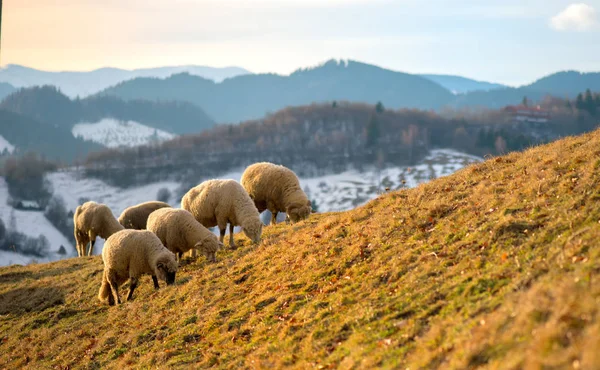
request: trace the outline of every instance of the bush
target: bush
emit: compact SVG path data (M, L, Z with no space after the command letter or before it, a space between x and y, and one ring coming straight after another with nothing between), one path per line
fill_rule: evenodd
M49 183L44 178L45 174L56 169L56 165L43 159L32 153L29 153L19 158L10 158L5 161L3 171L11 197L15 199L32 200L38 201L40 205L45 206L51 195Z
M156 197L157 200L163 202L168 203L172 195L169 189L167 188L162 188L158 190Z
M47 256L49 251L49 243L47 239L44 235L41 235L37 238L32 238L11 229L6 235L4 239L0 241L0 250L12 251L20 254L41 257Z
M4 238L6 234L6 227L2 219L0 219L0 240L1 242Z
M75 241L73 233L73 227L72 216L69 216L69 212L67 211L65 203L63 198L59 196L55 196L50 199L44 213L44 215L55 228L62 234L74 245Z

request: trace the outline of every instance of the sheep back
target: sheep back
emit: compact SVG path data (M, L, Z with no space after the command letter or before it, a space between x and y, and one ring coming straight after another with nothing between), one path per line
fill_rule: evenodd
M93 201L89 201L79 206L78 206L74 215L74 226L76 230L84 234L88 234L90 230L94 235L98 235L104 239L106 239L116 232L123 229L122 227L112 213L109 207L104 204L97 203Z
M260 213L268 208L271 212L284 212L288 213L292 212L296 209L300 210L301 216L308 216L310 213L310 202L302 189L298 178L293 171L283 166L267 162L260 162L248 166L244 172L241 179L241 184L253 200Z
M147 221L150 214L155 211L162 208L171 207L168 203L157 201L150 201L142 203L127 208L122 212L118 219L119 223L125 228L142 230L147 228Z
M156 265L161 262L168 266L169 270L177 270L177 265L176 258L174 254L164 247L159 238L152 231L125 229L114 234L107 239L102 250L102 259L106 270L111 270L115 271L123 282L128 278L132 277L137 278L145 274L156 275Z
M199 248L209 260L214 260L214 255L221 246L217 236L197 221L191 213L185 209L164 208L154 211L148 218L147 229L155 233L165 247L175 253L184 253L192 249L197 248L197 244L200 243Z

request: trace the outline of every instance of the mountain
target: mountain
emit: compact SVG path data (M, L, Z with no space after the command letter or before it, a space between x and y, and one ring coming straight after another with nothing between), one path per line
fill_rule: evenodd
M184 66L172 66L129 70L114 68L103 68L85 72L56 72L44 71L13 64L10 64L0 70L0 82L6 82L16 87L26 87L46 85L53 85L58 87L71 98L88 96L123 81L139 77L157 77L164 78L177 73L186 72L219 82L232 77L251 73L245 69L237 67L226 67L222 68L192 65ZM0 88L0 99L2 96Z
M589 89L595 92L600 92L600 72L595 72L585 73L574 71L563 71L542 78L525 87L526 89L540 91L561 97L565 97L566 96L572 99L576 97L576 95Z
M387 193L352 211L310 215L310 219L290 226L284 223L263 228L262 243L253 246L242 233L236 235L238 249L218 251L216 264L201 258L183 261L176 275L176 285L154 290L150 277L142 277L132 299L120 307L108 307L97 300L103 269L101 257L73 258L52 263L0 268L0 320L3 329L0 360L5 368L291 368L512 369L521 368L600 369L598 351L600 282L600 223L600 198L596 193L598 178L596 150L600 145L600 131L492 159L415 188ZM127 289L119 290L124 301Z
M271 112L290 106L306 105L314 102L335 101L354 101L374 104L381 100L389 108L411 107L425 109L441 107L450 103L454 97L450 91L423 77L392 71L355 61L341 62L331 60L317 67L299 70L288 76L269 74L260 74L237 76L218 83L199 77L188 74L178 74L165 79L151 78L140 78L124 82L103 91L98 95L112 95L123 99L174 100L188 101L202 108L219 123L240 121L260 118Z
M38 153L50 160L56 160L69 162L75 159L82 160L90 151L101 150L102 146L92 142L88 142L73 136L70 129L60 126L57 127L20 114L0 109L0 136L22 153L30 151Z
M450 75L428 74L421 74L421 76L437 83L455 94L462 94L474 91L488 91L507 87L507 86L500 84L481 81L476 80L459 76Z
M109 96L90 97L83 99L70 99L55 87L48 86L21 89L5 98L0 104L0 108L28 116L57 127L62 127L70 130L78 123L95 123L107 118L116 119L122 121L134 121L144 125L174 134L196 133L213 126L214 122L203 110L189 103L181 102L132 100L125 101Z
M10 84L2 82L1 84L0 82L0 101L4 99L7 96L11 94L17 90L15 87Z

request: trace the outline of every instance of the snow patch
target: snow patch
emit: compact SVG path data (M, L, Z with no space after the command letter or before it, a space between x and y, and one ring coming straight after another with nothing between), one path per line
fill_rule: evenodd
M361 172L354 170L349 170L342 173L310 178L300 178L300 184L311 200L316 206L319 212L346 211L357 207L377 197L388 189L393 190L415 187L422 183L451 174L472 163L482 162L482 158L463 153L450 149L437 149L431 151L429 155L418 165L411 167L391 167L380 170L374 167ZM239 169L222 175L216 178L240 181L244 169Z
M49 248L51 252L56 252L62 244L68 253L74 253L75 250L67 238L58 231L45 217L42 211L25 211L15 209L8 205L9 194L8 187L4 178L0 177L0 217L8 230L11 226L11 220L14 216L14 230L30 237L36 238L43 234L49 241ZM21 260L11 257L3 251L0 251L0 266L5 265L14 260L14 263L28 263L34 260L41 261L47 261L60 258L52 253L50 257L41 259L36 257L22 256Z
M12 153L14 150L16 148L1 135L0 136L0 154L1 154L6 150L10 153Z
M131 147L149 144L155 142L159 142L171 139L177 136L168 132L150 127L134 121L121 121L110 118L106 118L94 123L82 122L77 124L73 127L72 132L73 136L77 137L79 136L86 140L90 140L110 148L125 147Z

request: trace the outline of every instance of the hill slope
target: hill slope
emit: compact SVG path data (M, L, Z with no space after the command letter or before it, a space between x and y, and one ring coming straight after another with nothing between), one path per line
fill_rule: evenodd
M571 98L575 98L577 94L589 89L593 91L600 91L600 72L583 73L576 71L563 71L542 78L525 87L528 89L538 91L543 91L561 97L567 96Z
M99 256L67 260L49 264L0 269L0 367L12 368L71 367L101 368L214 366L220 368L290 367L391 368L599 368L600 250L596 242L600 236L600 151L600 130L471 166L452 175L412 189L386 194L355 211L313 215L307 222L265 228L262 245L254 247L241 235L238 250L219 253L219 263L207 265L202 258L184 266L177 275L177 286L153 291L150 277L143 278L133 300L118 307L101 306L96 298L103 266Z
M326 101L341 100L355 101L374 104L381 100L389 108L411 107L428 109L440 107L451 101L452 95L448 90L429 80L419 76L396 72L363 63L352 61L345 63L331 60L318 67L299 70L288 76L268 74L243 75L228 79L218 84L203 78L186 74L178 74L166 79L148 78L140 78L124 82L103 91L99 95L113 95L123 99L172 100L188 101L202 108L219 123L239 121L262 118L265 114L290 106L296 106Z
M424 74L419 76L421 76L437 83L447 89L456 94L461 94L474 91L486 91L507 87L505 85L476 80L460 76L432 74Z
M26 87L46 85L53 85L59 88L72 98L88 96L120 82L138 77L159 77L164 78L176 73L186 72L219 82L227 78L250 73L245 69L237 67L226 67L222 68L190 65L186 66L167 66L163 67L129 70L114 68L103 68L85 72L76 72L72 71L56 72L44 71L12 64L0 69L0 81L9 83L17 87Z
M98 151L103 148L101 145L74 137L69 130L62 127L55 127L26 116L0 109L0 135L9 143L22 153L30 151L41 154L50 160L57 160L69 162L75 159L82 160L90 151Z
M214 122L203 110L192 104L178 101L174 102L168 101L155 102L140 100L125 101L112 97L91 97L84 99L71 99L65 95L58 89L52 86L43 86L21 89L10 95L0 103L0 108L22 114L57 127L63 127L70 130L75 125L82 122L91 123L107 118L112 118L124 121L134 121L158 129L177 134L196 133L213 126Z

